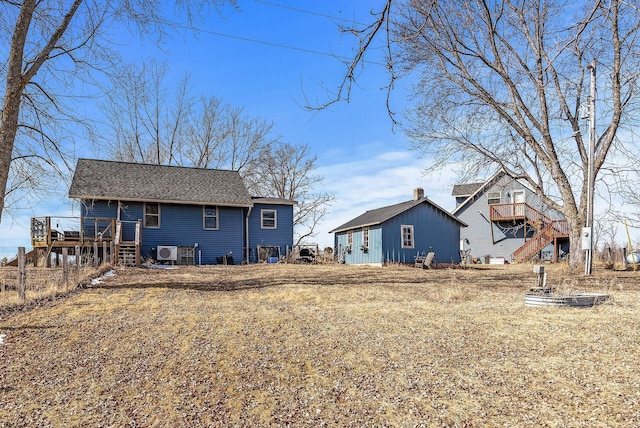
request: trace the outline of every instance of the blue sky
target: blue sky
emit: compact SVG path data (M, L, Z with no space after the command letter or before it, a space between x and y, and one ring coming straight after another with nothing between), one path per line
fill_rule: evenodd
M214 96L233 106L244 107L247 114L274 122L274 134L290 144L307 143L317 158L317 174L325 178L320 190L333 193L337 199L312 240L323 246L331 246L333 241L329 231L367 210L411 199L414 187L424 187L426 196L445 209L453 210L455 203L450 191L456 180L456 171L445 171L426 177L421 173L429 164L429 159L420 159L398 127L394 129L385 106L387 77L382 61L381 50L373 49L352 90L350 103L337 103L322 111L312 112L303 109L305 104L326 102L343 77L345 66L340 58L349 59L353 53L353 39L338 30L338 23L371 21L370 10L378 8L384 1L338 0L295 1L291 0L239 0L240 11L225 7L222 16L214 14L198 25L199 33L185 27L177 29L170 40L159 49L155 44L124 32L113 34L126 61L137 62L152 58L167 62L171 76L177 81L186 73L190 73L193 93ZM58 216L77 215L66 195L67 189L62 182L57 194L30 210L24 210L13 217L3 216L0 226L0 257L14 257L18 245L30 248L29 221L30 216ZM391 98L392 109L400 113L407 108L411 87L410 79L397 82ZM100 154L87 142L77 141L77 157L99 158ZM92 110L90 103L77 108Z
M243 106L249 115L273 121L275 133L290 144L307 143L318 158L316 173L325 178L321 190L334 193L337 199L313 240L323 246L333 245L330 230L367 210L411 199L414 187L424 187L426 195L447 210L454 206L450 193L454 178L448 174L428 179L420 174L427 162L408 149L409 143L399 129L394 130L385 105L386 73L373 52L354 86L350 103L340 103L318 112L307 111L302 107L308 103L328 101L327 89L335 89L342 79L345 67L339 58L352 55L353 39L340 33L337 24L347 21L365 22L370 20L369 11L384 2L354 0L297 2L290 0L264 1L240 0L240 11L225 9L222 16L214 15L196 26L203 31L196 34L187 28L179 28L169 42L159 50L153 43L121 33L122 53L129 62L154 57L167 62L171 73L176 79L190 72L194 93L213 95L234 106ZM74 215L63 188L62 202L56 197L12 218L4 216L0 225L0 257L13 257L18 246L30 247L28 224L31 216L55 216ZM392 107L399 112L406 108L409 82L400 82L392 96ZM99 157L88 144L79 143L78 157Z

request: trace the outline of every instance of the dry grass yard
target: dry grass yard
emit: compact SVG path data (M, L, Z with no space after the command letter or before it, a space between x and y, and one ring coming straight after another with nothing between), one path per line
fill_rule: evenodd
M13 306L0 307L0 334L6 335L0 347L0 426L136 426L140 427L279 426L616 427L640 426L640 273L598 270L590 279L560 267L549 267L548 281L565 290L607 291L612 300L593 308L525 307L524 294L536 282L531 266L491 266L470 270L423 270L399 266L380 268L334 265L273 265L163 269L119 269L101 284L16 310Z

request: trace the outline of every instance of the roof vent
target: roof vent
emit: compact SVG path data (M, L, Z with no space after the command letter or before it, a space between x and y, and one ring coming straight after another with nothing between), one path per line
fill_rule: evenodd
M415 188L414 191L414 200L416 201L424 198L424 189L422 188Z

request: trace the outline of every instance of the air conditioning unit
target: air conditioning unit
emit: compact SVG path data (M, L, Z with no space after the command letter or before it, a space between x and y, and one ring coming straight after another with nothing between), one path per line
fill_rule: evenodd
M157 246L157 261L177 261L177 246Z

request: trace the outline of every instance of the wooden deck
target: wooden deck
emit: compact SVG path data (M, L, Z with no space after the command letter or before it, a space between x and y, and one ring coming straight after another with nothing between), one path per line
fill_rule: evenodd
M140 221L135 222L137 241L122 241L122 222L114 218L73 218L33 217L31 221L31 239L33 247L33 260L35 264L44 257L46 261L47 266L51 266L51 256L55 255L56 259L64 253L73 256L91 257L94 261L110 259L111 263L122 263L128 265L140 266L141 225ZM65 220L67 224L72 224L75 228L71 230L60 230L61 220Z
M521 222L524 228L524 236L527 236L527 227L533 228L535 232L534 236L528 240L519 248L513 254L514 260L518 262L528 261L537 254L545 247L551 243L554 243L554 261L557 261L557 252L558 240L569 238L569 228L566 220L554 220L525 203L512 203L510 204L496 204L490 205L490 221L495 223L508 222Z

